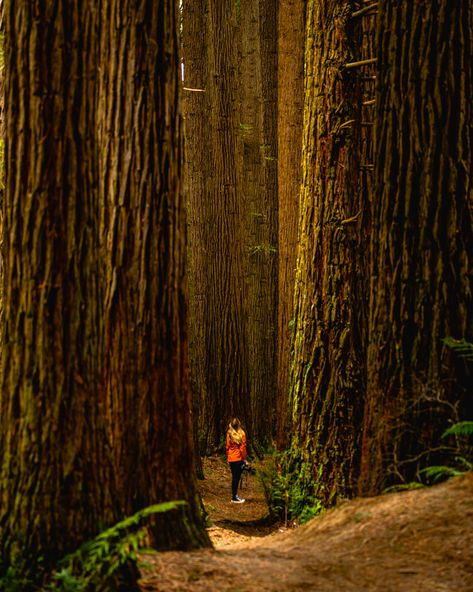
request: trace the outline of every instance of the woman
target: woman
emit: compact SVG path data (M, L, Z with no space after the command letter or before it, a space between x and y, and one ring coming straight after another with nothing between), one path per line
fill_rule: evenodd
M246 500L240 498L237 494L242 471L246 463L247 450L246 449L246 435L238 418L233 418L228 427L226 438L226 451L227 459L229 463L232 475L232 503L242 503Z

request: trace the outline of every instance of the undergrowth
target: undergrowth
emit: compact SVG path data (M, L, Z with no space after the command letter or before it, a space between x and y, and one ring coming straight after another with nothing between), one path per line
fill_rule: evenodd
M421 470L420 474L427 479L428 483L434 483L455 476L461 475L473 470L473 455L471 445L468 444L473 434L473 421L461 421L455 423L443 432L441 436L442 440L448 438L453 441L456 452L451 465L441 465L429 466ZM470 362L473 362L473 344L464 339L458 340L448 337L443 339L443 343L460 357Z
M450 448L454 451L449 464L435 465L428 466L418 471L418 480L400 485L395 485L386 489L385 492L392 491L396 491L421 487L434 484L456 476L462 475L473 470L473 448L472 444L473 436L473 421L457 421L444 431L441 435L441 440L449 439L452 444ZM470 362L473 362L473 344L464 339L458 340L448 337L443 339L443 343L460 357Z
M297 462L297 472L295 468L295 460L289 450L282 453L275 453L265 469L259 471L259 475L271 517L275 519L283 520L286 527L289 522L303 524L324 510L322 503L310 493L314 488L314 484L311 467L308 463Z
M147 540L146 520L152 515L172 511L187 505L185 501L171 501L147 507L104 531L59 561L55 568L46 573L41 573L41 560L38 561L38 577L43 583L39 585L23 576L24 570L19 566L10 566L5 575L0 581L0 591L5 592L31 591L44 592L102 592L139 589L135 585L139 575L137 563L139 550L144 550Z

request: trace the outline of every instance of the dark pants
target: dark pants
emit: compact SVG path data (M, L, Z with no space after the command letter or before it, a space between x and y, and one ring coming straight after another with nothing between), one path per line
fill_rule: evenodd
M237 461L235 462L231 462L229 463L232 475L232 499L235 499L238 491L238 487L240 480L244 464L244 461Z

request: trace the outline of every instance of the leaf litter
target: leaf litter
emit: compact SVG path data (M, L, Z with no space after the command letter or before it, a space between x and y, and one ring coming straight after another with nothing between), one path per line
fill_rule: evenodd
M432 487L345 501L302 526L286 529L280 525L268 523L266 502L258 478L252 474L240 495L247 499L244 504L230 504L230 473L226 463L218 457L204 459L205 480L200 483L201 494L211 522L208 531L215 548L188 552L167 552L146 557L147 567L142 573L141 588L147 592L308 592L473 592L473 472Z

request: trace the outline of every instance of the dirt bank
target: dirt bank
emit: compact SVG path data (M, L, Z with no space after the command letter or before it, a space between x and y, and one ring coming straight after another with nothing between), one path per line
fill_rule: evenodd
M201 483L203 500L212 522L209 530L215 549L188 553L171 552L149 557L151 567L144 576L141 587L146 591L213 592L296 592L301 591L328 592L376 591L391 592L473 592L473 473L433 487L346 502L298 528L286 530L258 522L267 513L264 497L257 479L253 477L242 493L247 501L239 506L229 502L229 475L227 467L219 458L205 460L206 480Z

